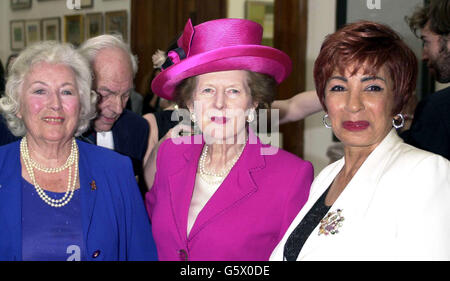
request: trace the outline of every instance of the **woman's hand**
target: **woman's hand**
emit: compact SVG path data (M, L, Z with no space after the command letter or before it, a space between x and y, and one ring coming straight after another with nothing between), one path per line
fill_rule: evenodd
M150 147L150 142L147 150L148 155L144 161L144 176L149 192L151 188L152 188L157 168L156 165L157 155L160 145L166 140L170 138L174 138L182 136L191 135L193 132L191 126L183 124L178 124L178 125L169 130L163 138ZM151 127L150 130L155 129ZM155 128L156 132L157 130L156 126Z

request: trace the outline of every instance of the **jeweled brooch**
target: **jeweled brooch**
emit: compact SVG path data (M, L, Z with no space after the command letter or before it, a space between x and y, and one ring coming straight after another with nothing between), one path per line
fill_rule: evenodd
M318 235L320 236L322 234L327 235L331 234L333 235L339 233L339 228L342 227L342 222L344 221L344 217L342 215L342 209L337 209L336 211L330 212L320 221L320 226Z

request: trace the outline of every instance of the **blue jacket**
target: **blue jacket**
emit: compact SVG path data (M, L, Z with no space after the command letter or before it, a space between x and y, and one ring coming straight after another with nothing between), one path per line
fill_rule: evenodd
M157 260L157 255L150 224L132 171L132 167L129 159L114 152L79 141L77 141L79 149L79 168L82 210L82 228L85 245L85 255L88 260ZM19 141L0 147L0 260L22 260L22 238L21 213L22 183Z

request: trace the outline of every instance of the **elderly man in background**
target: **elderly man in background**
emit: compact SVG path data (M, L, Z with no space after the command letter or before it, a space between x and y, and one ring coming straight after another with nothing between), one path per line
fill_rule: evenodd
M89 130L78 138L89 143L108 148L131 158L135 174L140 180L141 188L145 188L143 178L138 176L142 174L142 162L147 149L149 130L148 122L140 116L129 110L125 109L128 100L134 87L133 80L138 68L137 59L132 53L128 45L124 43L120 36L108 35L102 35L87 40L80 48L81 54L87 58L89 62L94 75L92 90L98 94L97 117L92 122ZM10 143L18 139L8 129L4 119L0 116L0 146Z
M138 177L141 173L142 161L147 148L149 129L149 125L142 117L129 110L125 109L128 100L134 87L133 80L138 68L137 63L137 59L131 52L129 46L124 43L121 37L110 35L102 35L87 40L80 48L80 52L89 60L94 75L93 90L98 94L97 116L91 125L91 129L81 137L85 141L114 150L124 155L128 156L132 159L135 172Z
M98 95L97 118L91 123L91 129L80 138L84 141L108 148L130 157L135 161L142 161L146 151L149 128L148 123L140 116L130 111L125 109L127 103L134 88L133 80L138 68L137 63L137 59L131 52L129 46L124 43L121 37L112 35L101 35L88 40L80 47L80 51L89 61L94 74L93 89ZM7 144L17 139L4 137L0 139L0 145ZM9 133L4 123L4 120L0 120L1 132Z
M423 41L423 52L422 59L426 62L428 67L439 83L450 83L450 0L432 0L430 5L417 9L407 20L412 30ZM450 86L429 96L421 101L416 108L413 121L410 130L406 131L402 134L402 138L408 143L422 149L441 155L450 160Z

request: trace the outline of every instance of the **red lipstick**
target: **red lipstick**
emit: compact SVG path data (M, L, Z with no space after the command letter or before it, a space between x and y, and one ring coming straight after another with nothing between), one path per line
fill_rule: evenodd
M218 124L224 124L228 122L226 121L228 121L226 117L213 116L212 118L211 116L211 121Z
M351 131L361 131L366 129L369 127L370 123L366 121L354 121L356 122L350 121L344 121L342 124L344 128L345 129Z

